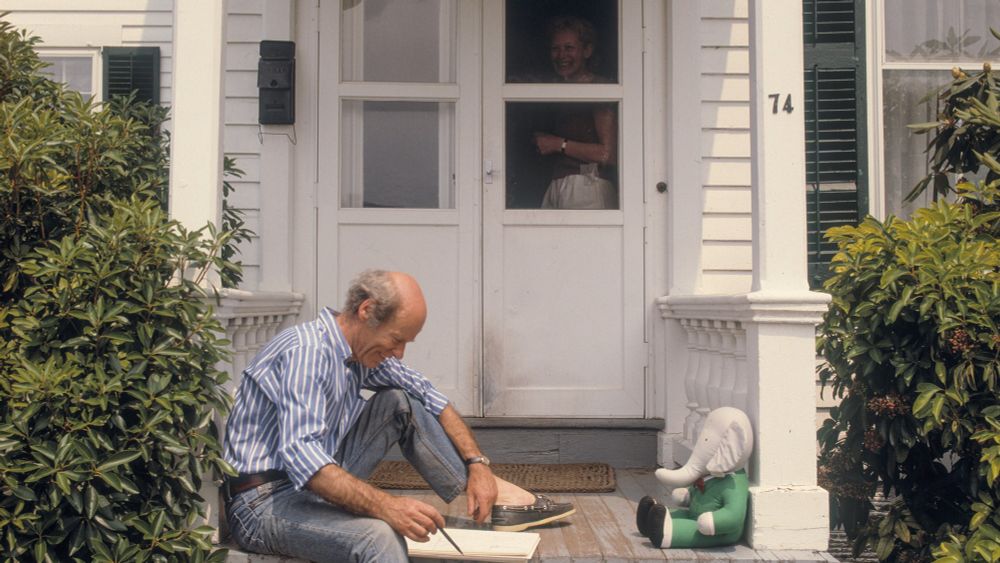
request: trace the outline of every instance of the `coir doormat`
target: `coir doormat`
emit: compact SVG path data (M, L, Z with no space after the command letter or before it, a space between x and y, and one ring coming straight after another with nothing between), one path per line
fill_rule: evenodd
M583 493L614 492L616 485L613 468L603 463L573 463L571 464L492 464L491 468L495 475L531 492L568 493ZM382 461L368 479L369 484L384 489L429 489L428 485L415 469L406 461Z

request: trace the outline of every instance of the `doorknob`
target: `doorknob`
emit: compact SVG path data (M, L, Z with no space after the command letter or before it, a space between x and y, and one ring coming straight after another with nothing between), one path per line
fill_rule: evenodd
M488 159L483 161L483 171L484 183L489 184L493 184L493 175L494 171L493 166L493 160Z

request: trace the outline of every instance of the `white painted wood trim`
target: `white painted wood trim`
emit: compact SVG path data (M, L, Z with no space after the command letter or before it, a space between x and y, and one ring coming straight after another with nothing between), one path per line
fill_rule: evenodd
M884 13L884 6L882 2L866 2L866 85L868 116L868 156L869 178L868 194L869 214L881 220L886 217L884 154L882 87L882 76L881 67L884 50L884 35L879 31Z
M296 1L295 10L296 63L297 67L296 116L298 141L294 153L294 184L291 215L294 219L291 230L292 242L292 288L306 295L299 314L299 320L315 318L318 310L316 301L317 291L317 256L318 250L316 210L318 173L318 127L319 113L318 94L320 75L319 45L321 40L319 24L321 13L338 9L332 2L322 5L317 1L311 2Z
M458 99L461 93L458 84L452 84L381 82L360 83L356 82L344 82L339 85L339 92L342 99L356 99L390 101L453 101Z
M643 187L645 210L644 256L645 266L646 341L648 348L648 362L646 388L646 416L664 418L666 414L665 392L668 384L665 369L671 355L671 350L660 345L665 337L663 333L664 324L656 313L655 298L669 291L668 254L673 251L667 247L668 234L666 213L669 195L658 191L657 184L668 180L668 109L667 78L668 48L667 7L665 3L654 0L643 0L643 114L644 180Z

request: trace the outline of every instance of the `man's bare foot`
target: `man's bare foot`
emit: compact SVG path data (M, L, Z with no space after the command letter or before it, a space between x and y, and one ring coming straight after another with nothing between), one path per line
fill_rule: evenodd
M495 477L497 483L498 493L496 504L505 505L530 505L535 502L535 495L513 484L498 477Z

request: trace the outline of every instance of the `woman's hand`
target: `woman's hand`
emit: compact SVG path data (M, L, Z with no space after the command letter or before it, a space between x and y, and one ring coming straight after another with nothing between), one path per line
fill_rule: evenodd
M543 155L547 155L561 152L563 143L565 139L548 133L536 132L534 135L534 141L539 154Z
M466 490L468 505L468 514L474 517L476 522L482 524L490 514L497 498L498 492L496 481L490 468L483 464L478 463L469 465L468 481Z

